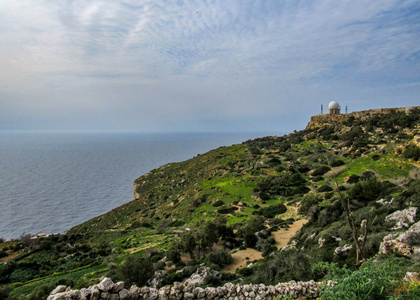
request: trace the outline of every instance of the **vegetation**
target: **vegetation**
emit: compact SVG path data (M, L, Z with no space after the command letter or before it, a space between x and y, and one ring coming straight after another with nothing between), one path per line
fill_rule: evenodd
M402 298L419 294L418 286L401 282L406 270L419 271L419 260L414 257L378 256L379 246L385 236L391 232L385 221L386 216L398 210L420 206L419 159L419 148L415 137L418 133L420 110L414 109L409 112L396 111L387 116L376 116L366 120L354 118L343 123L294 132L280 137L264 137L228 147L222 147L180 163L172 163L153 170L135 181L135 199L108 213L92 219L69 230L66 234L33 239L28 234L15 241L0 240L0 259L7 260L7 264L0 264L0 299L44 299L56 285L62 283L79 288L96 283L100 277L106 276L142 286L159 270L166 270L166 283L185 280L202 264L219 271L232 263L232 253L251 247L260 252L264 258L253 262L252 268L239 269L234 273L206 279L206 285L217 285L226 281L275 284L280 281L301 280L338 280L338 285L327 289L323 297L337 299L369 299ZM282 251L277 250L275 234L279 228L287 228L300 217L309 220ZM337 248L348 250L336 253Z

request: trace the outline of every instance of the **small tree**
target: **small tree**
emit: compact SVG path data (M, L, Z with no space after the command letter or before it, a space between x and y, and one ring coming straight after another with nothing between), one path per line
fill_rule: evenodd
M358 226L356 226L354 217L352 212L350 208L350 198L345 199L340 190L337 178L337 174L333 173L333 175L336 187L336 191L338 192L342 207L345 213L347 221L350 227L352 232L352 236L355 244L356 252L356 268L359 268L361 264L365 261L362 256L363 250L365 246L368 232L369 219L368 218L362 221L360 225L361 231L361 236L359 239L358 232ZM328 163L329 165L329 160Z
M140 287L146 284L148 280L152 277L154 273L154 269L153 264L150 260L144 259L143 257L129 256L123 263L119 268L118 272L122 280L129 286L134 284Z
M180 246L183 252L188 253L192 260L194 257L194 251L197 245L196 239L195 239L194 235L190 232L186 232L182 235L181 239Z

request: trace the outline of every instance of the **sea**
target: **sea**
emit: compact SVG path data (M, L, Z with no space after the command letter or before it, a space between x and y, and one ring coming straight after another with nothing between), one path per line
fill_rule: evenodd
M74 226L111 210L133 199L133 181L140 176L166 163L183 161L216 148L241 143L249 139L271 135L282 135L283 133L167 133L102 133L48 132L0 132L0 238L7 240L17 239L23 235L44 232L49 234L62 233Z

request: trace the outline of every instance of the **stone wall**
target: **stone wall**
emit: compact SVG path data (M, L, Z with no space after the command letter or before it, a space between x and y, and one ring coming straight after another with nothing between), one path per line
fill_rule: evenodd
M390 112L395 111L401 111L410 112L408 111L415 108L420 109L420 105L415 107L403 108L392 108L374 109L362 111L358 111L346 114L335 115L323 114L312 116L306 128L306 129L310 129L318 127L321 127L325 125L330 125L336 123L340 123L346 121L351 117L354 117L355 119L364 120L380 115L392 113Z
M89 300L111 300L164 299L240 299L273 299L278 296L287 297L294 299L315 299L319 297L325 284L313 281L305 282L297 282L293 281L286 283L280 283L275 286L266 286L262 284L238 285L227 283L223 286L202 288L175 282L173 286L166 286L159 289L144 287L141 288L134 286L126 290L123 282L113 283L111 279L105 278L97 285L85 289L77 290L72 290L65 286L59 286L53 290L47 300L68 300L72 299ZM329 286L333 282L328 282Z

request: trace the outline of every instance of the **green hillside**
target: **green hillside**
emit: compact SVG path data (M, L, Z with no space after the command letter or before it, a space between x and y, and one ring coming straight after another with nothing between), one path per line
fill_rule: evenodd
M216 149L183 162L166 164L134 180L134 200L71 229L65 234L32 240L27 237L19 241L0 243L0 252L5 257L14 254L19 255L0 266L0 295L8 295L8 299L40 299L57 284L65 282L79 288L97 283L101 276L108 276L116 280L129 280L124 262L128 257L145 275L164 268L166 275L166 284L187 279L202 262L214 270L222 270L222 278L208 280L208 285L216 285L227 281L234 282L275 284L282 281L340 278L344 281L358 274L369 277L369 271L374 272L372 260L393 270L395 277L392 287L379 292L387 297L418 292L418 285L407 286L399 281L406 271L420 271L420 266L417 255L404 255L398 252L378 255L379 247L385 236L394 232L387 224L386 217L397 211L420 206L420 123L420 108L414 108L407 112L398 110L388 114L365 119L352 118L347 121L295 132L281 137L265 137L247 141L241 144ZM223 273L224 268L231 263L231 255L247 248L257 249L264 258L255 262L252 268L242 268L233 273ZM280 229L288 227L300 218L309 220L289 242L288 250L279 251L273 234ZM362 247L358 259L354 231ZM139 284L144 283L145 277L132 282ZM349 225L349 215L355 226ZM338 291L328 291L335 296ZM420 219L417 213L414 223ZM346 249L335 255L338 249Z

